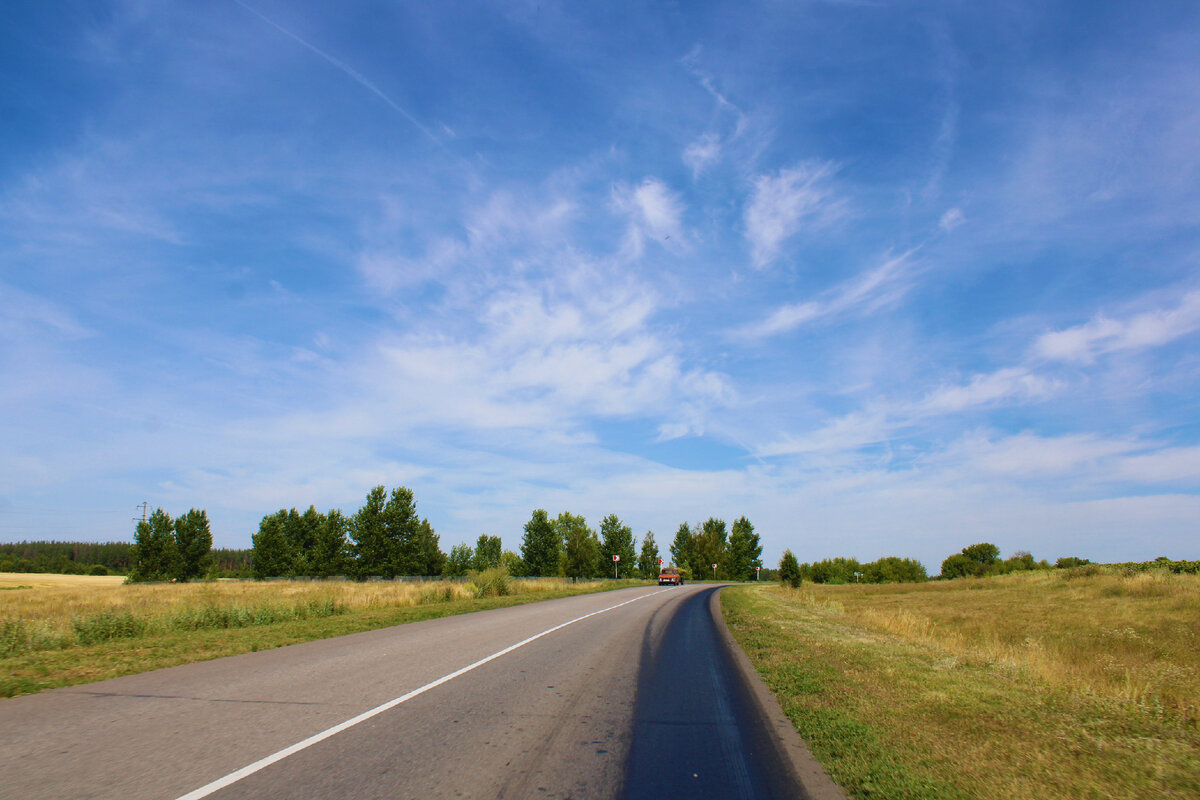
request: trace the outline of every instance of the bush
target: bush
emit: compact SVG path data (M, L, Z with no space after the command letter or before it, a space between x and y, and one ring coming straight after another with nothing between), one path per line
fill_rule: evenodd
M95 576L108 576L110 573L107 567L103 565L97 564L91 567L88 571L88 575Z
M475 575L472 582L475 586L475 598L508 596L511 592L509 581L510 577L507 570L502 566L488 569Z
M801 584L802 578L800 569L796 558L790 549L786 549L783 554L779 568L779 577L782 584L794 588L798 588Z

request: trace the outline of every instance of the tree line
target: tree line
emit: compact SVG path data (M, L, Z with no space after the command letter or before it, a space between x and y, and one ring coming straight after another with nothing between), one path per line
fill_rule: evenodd
M440 549L438 535L428 521L418 515L412 490L402 487L389 491L380 485L370 491L364 505L352 517L335 510L323 513L311 506L306 512L284 509L264 517L252 541L252 573L255 578L346 575L353 578L411 576L460 576L502 566L513 576L534 576L652 578L659 574L661 554L650 530L638 541L630 527L614 513L602 518L598 530L591 528L585 517L565 511L553 517L544 509L536 509L524 527L519 553L505 549L499 536L481 534L474 547L465 543L454 545L448 555ZM683 522L671 548L671 562L699 578L711 576L711 564L718 564L717 575L721 579L753 580L756 567L761 567L761 542L748 518L740 517L729 535L723 520L713 519L693 527Z

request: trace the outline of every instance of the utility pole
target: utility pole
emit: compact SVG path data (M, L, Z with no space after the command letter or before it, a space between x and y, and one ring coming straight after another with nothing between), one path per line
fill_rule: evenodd
M145 523L147 520L147 512L148 502L144 501L140 506L142 510L142 514L140 519L135 517L132 521L137 522Z

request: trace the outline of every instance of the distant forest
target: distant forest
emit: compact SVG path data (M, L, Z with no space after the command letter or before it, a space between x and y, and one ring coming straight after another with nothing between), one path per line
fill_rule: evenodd
M0 544L0 572L114 575L127 575L133 564L133 542L108 542L26 541L16 543ZM251 549L213 548L211 552L214 565L219 577L250 577Z

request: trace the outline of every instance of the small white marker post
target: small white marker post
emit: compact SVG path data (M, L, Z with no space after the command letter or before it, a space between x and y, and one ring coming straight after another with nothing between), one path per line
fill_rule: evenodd
M614 564L614 579L618 579L618 568L617 564L620 560L620 556L616 554L612 556Z
M717 567L717 563L712 563L712 567L714 574L714 582L716 579Z
M757 580L758 582L761 569L761 566L756 566L756 582Z

